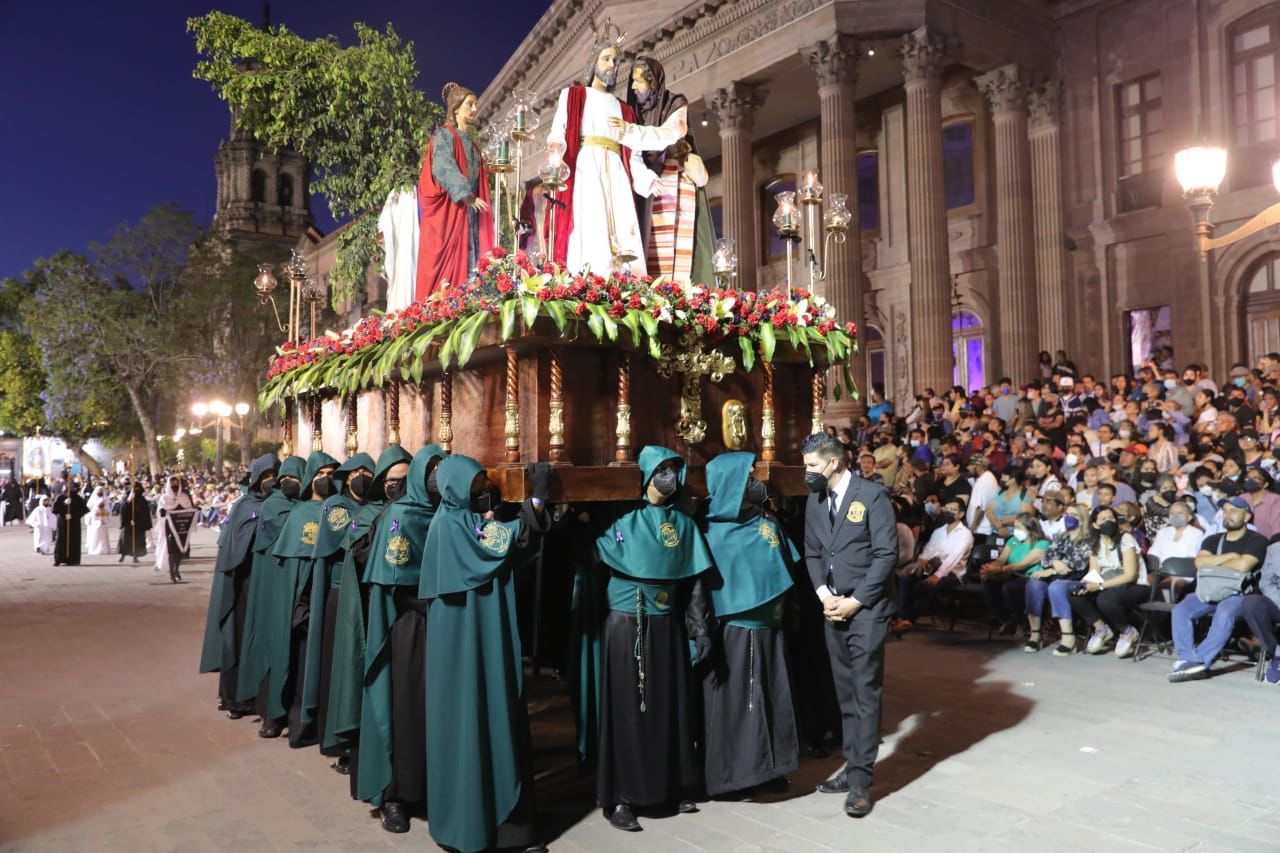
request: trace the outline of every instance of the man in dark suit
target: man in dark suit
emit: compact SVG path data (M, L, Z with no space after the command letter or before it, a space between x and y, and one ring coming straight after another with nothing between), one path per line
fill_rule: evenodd
M803 445L806 484L811 491L805 514L805 559L809 577L822 603L826 620L826 639L843 725L842 739L847 765L839 774L817 786L821 793L846 793L845 812L854 818L869 814L872 806L869 788L880 739L881 693L884 663L884 644L895 608L891 580L897 556L897 532L893 508L886 488L853 475L847 468L841 446L824 432L808 436Z

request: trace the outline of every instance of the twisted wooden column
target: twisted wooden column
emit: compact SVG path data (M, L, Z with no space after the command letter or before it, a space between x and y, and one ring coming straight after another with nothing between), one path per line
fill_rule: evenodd
M761 442L761 460L767 463L776 461L776 451L775 447L776 431L774 407L773 372L773 365L761 356L760 361L763 374L763 380Z
M287 457L293 455L293 432L295 413L295 403L293 399L287 399L285 402L285 410L283 428L283 439L281 451L283 456Z
M348 396L347 403L347 434L346 449L348 458L355 455L358 451L358 396L353 393Z
M632 464L631 455L631 427L630 418L631 414L630 397L630 353L622 352L618 369L618 398L616 414L616 431L615 464Z
M565 442L564 421L563 380L559 348L552 347L549 352L550 364L550 374L549 429L549 458L552 463L560 463L564 461L564 446Z
M824 431L824 423L823 416L825 396L825 373L821 370L815 370L812 379L812 419L811 434Z
M311 412L312 429L311 452L318 452L322 450L322 416L323 410L322 399L320 395L316 394L311 399Z
M401 379L397 370L391 378L387 391L388 431L388 444L395 445L400 445L400 419L399 415Z
M442 374L440 392L441 407L438 440L440 447L446 452L452 452L453 431L452 426L452 396L453 372L447 370Z
M504 460L507 464L520 462L519 397L518 356L514 347L508 346L506 350L506 376L505 391Z

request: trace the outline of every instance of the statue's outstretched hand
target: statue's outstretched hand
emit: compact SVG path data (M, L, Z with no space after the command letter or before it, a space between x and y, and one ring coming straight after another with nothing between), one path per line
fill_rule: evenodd
M472 208L482 213L487 212L490 208L490 204L481 198L475 198L472 203Z

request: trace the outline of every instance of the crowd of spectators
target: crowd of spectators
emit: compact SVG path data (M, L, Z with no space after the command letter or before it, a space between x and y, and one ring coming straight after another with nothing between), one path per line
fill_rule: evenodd
M1266 680L1280 684L1280 665L1274 657L1280 598L1280 354L1270 353L1251 366L1236 363L1219 386L1202 363L1177 370L1167 347L1134 372L1105 379L1078 371L1064 353L1041 353L1041 378L1018 386L1007 378L971 393L960 387L923 390L901 414L876 386L865 415L845 429L827 428L844 446L853 472L889 488L898 514L900 539L897 633L909 631L918 618L955 605L962 593L980 594L994 630L1006 635L1025 634L1026 653L1133 655L1141 639L1172 639L1177 654L1168 678L1175 682L1207 677L1226 650L1269 657ZM1147 624L1154 601L1173 605L1169 621Z

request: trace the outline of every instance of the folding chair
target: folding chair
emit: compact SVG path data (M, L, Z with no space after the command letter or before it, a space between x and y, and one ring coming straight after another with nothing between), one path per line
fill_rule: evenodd
M1145 555L1151 592L1148 602L1139 605L1143 620L1133 657L1134 663L1141 659L1144 642L1153 621L1169 621L1176 602L1178 589L1176 582L1170 585L1170 601L1165 601L1161 596L1162 579L1187 579L1194 580L1196 573L1194 558L1179 557L1166 559L1162 564L1155 555ZM1171 639L1156 642L1157 651L1165 654L1172 643Z

